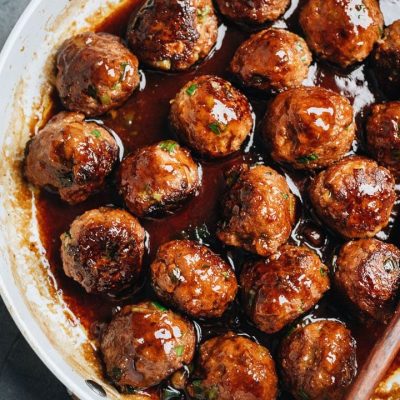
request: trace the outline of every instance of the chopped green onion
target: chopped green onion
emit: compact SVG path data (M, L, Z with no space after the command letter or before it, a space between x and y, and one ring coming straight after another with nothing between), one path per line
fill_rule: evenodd
M327 273L326 269L325 269L321 267L320 270L321 277L322 276L326 276L327 274Z
M209 6L207 5L201 9L199 8L197 11L197 15L200 20L204 19L209 14L211 10Z
M230 273L226 271L222 273L224 274L223 275L226 281L227 280L228 280L230 276Z
M159 146L162 150L166 151L171 154L175 151L175 149L178 145L178 143L174 141L170 140L167 140L160 143Z
M100 96L100 103L101 101L102 105L106 105L107 106L111 104L111 99L109 95L107 94L103 94L105 95Z
M193 84L191 85L187 88L186 93L190 96L192 96L197 90L198 86L197 84Z
M183 345L179 345L174 348L176 355L179 357L183 355L185 347Z
M91 135L97 137L95 138L100 138L101 136L101 132L97 129L95 129L90 132Z
M214 123L209 124L209 128L212 132L218 136L222 134L221 133L225 128L220 123L216 122Z
M283 193L283 191L281 194L283 198L283 199L288 200L289 199L289 195L287 193Z
M302 164L307 164L313 161L315 161L319 159L318 155L314 153L311 154L306 156L305 156L297 158L296 161Z
M159 303L154 301L154 302L151 303L153 306L161 311L167 311L167 308L163 306Z

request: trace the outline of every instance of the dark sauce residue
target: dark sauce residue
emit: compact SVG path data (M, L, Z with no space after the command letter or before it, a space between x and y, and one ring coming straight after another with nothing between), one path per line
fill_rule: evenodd
M224 247L214 237L220 209L220 200L225 188L224 174L230 167L244 162L249 163L262 162L285 174L292 190L298 198L298 219L291 238L292 243L305 244L315 250L333 272L335 251L344 241L324 229L312 213L305 191L312 176L290 170L284 170L270 159L259 138L258 132L269 98L265 95L242 90L250 98L257 118L257 124L254 137L246 143L241 153L219 161L202 161L203 181L200 193L172 215L159 219L141 221L149 235L148 252L145 262L145 271L161 244L175 238L191 238L206 244L229 261L239 274L243 261L253 257L239 250ZM248 29L224 22L219 31L218 47L209 59L191 71L177 74L168 74L146 70L142 71L140 88L124 106L102 117L100 121L116 133L122 140L125 155L138 148L161 140L174 137L168 127L167 118L170 106L170 101L184 84L196 75L215 74L231 80L227 67L236 49L252 32ZM122 305L135 302L145 298L155 298L145 273L141 289L135 293L126 293L118 298L89 295L76 283L64 275L60 258L60 234L67 230L73 219L88 210L105 205L124 206L111 179L107 188L84 203L71 207L59 200L57 196L42 191L36 199L41 236L58 290L62 292L66 303L86 328L93 339L97 339L102 328ZM345 71L314 60L306 84L326 87L342 93L352 101L356 115L359 142L354 144L353 151L363 155L362 132L369 104L386 100L378 88L367 62ZM299 320L308 321L318 318L337 318L346 323L357 340L359 365L361 365L384 327L370 320L361 323L347 311L340 298L331 290L313 310ZM249 335L269 348L274 355L282 335L286 335L290 327L275 335L265 335L248 323L238 299L220 320L214 321L197 321L200 341L229 330ZM131 12L138 10L143 1L132 0L95 29L124 36ZM274 25L285 28L302 35L297 23L299 7L296 0L283 17ZM394 224L395 210L389 227L377 237L398 244L392 232L396 231ZM292 399L290 395L282 391L280 399ZM55 98L55 112L62 109ZM167 387L170 382L165 382L162 387ZM397 7L400 16L400 3ZM382 4L383 12L387 8Z

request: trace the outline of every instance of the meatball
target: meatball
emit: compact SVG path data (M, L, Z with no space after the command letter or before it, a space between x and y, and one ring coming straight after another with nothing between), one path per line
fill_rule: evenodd
M61 101L66 108L72 111L79 111L88 116L98 116L124 103L130 96L139 84L138 59L123 44L120 38L111 34L86 32L73 37L63 43L57 54L57 76L56 85Z
M343 159L319 174L311 185L310 190L310 198L317 215L332 229L347 239L373 237L382 229L387 226L395 200L394 179L389 171L375 162L364 157L352 156Z
M372 108L372 112L368 119L366 127L367 144L368 150L373 157L381 164L387 167L398 180L400 177L400 102L391 102L384 104L375 104Z
M398 99L400 91L400 20L398 20L385 29L384 37L379 41L372 58L372 62L376 73L375 74L380 86L387 95L391 98Z
M193 381L188 388L189 394L193 397L199 399L240 400L275 400L278 394L277 387L278 380L274 362L268 350L264 347L243 336L230 332L224 335L210 339L201 345L197 368L195 374L200 378Z
M286 30L282 29L271 28L257 33L253 35L238 48L231 62L230 67L232 72L244 86L257 89L275 92L280 92L290 88L300 86L308 74L309 67L312 61L312 56L305 41L299 36Z
M170 118L172 127L184 142L200 154L211 157L219 157L228 155L239 150L245 140L253 130L254 122L251 106L247 98L228 82L216 76L207 76L199 76L186 84L176 96L172 104Z
M24 165L24 174L28 181L37 186L59 194L62 199L71 204L76 204L85 200L92 194L103 187L106 178L111 172L118 159L119 149L115 140L103 127L93 122L86 122L83 113L61 112L55 116L27 144Z
M363 61L371 52L375 44L382 35L383 27L383 16L376 0L308 0L305 5L301 10L299 20L308 44L313 51L321 58L344 67L350 66L352 64Z
M167 140L138 150L123 160L119 173L120 192L124 199L127 207L135 215L142 217L158 212L162 212L174 209L182 202L197 192L201 182L198 166L191 157L189 152L174 141Z
M344 156L350 149L355 136L355 124L353 120L353 110L349 101L344 97L329 90L317 87L290 89L280 94L274 99L266 113L263 134L273 159L280 163L287 163L298 169L314 169L326 167Z
M155 0L146 4L128 27L127 38L129 44L138 56L140 61L153 68L169 71L177 71L186 70L207 56L216 44L218 32L218 22L211 0Z
M178 308L193 317L220 317L235 297L237 290L237 283L235 275L230 266L216 254L206 247L189 240L177 240L166 243L159 248L155 259L151 265L151 274L153 287L158 296L167 303Z
M257 165L251 168L243 165L243 170L225 197L223 208L223 221L217 232L218 238L227 245L236 246L260 255L265 256L275 251L288 240L295 218L295 200L284 178L271 168L261 165Z
M263 24L269 21L274 21L283 14L289 5L290 0L215 0L221 13L228 18L237 23L258 24Z
M357 372L356 349L356 344L349 330L340 322L333 320L320 320L303 327L298 328L283 340L279 356L283 381L287 388L297 400L342 400L346 389L351 383Z
M192 324L182 317L154 302L143 302L138 304L125 306L111 321L101 339L101 350L108 375L117 386L124 391L133 388L144 389L158 384L184 365L190 363L194 355L196 340L195 330Z
M335 282L341 293L359 310L376 319L385 321L392 315L400 283L400 250L393 245L374 239L361 239L361 240L349 242L341 249L336 262Z
M248 264L242 272L240 281L242 290L244 306L249 317L259 329L267 333L275 333L313 307L330 287L329 270L315 253L306 247L298 247L290 245L285 245L280 248L278 252L272 255L266 260L260 260L252 264Z
M65 274L76 281L89 293L117 293L137 283L142 267L142 262L144 251L145 232L137 219L124 210L102 207L85 213L74 220L69 231L61 235L61 256Z

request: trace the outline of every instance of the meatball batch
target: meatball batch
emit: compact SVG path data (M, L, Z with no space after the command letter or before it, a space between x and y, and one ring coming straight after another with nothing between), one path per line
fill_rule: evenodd
M242 166L242 171L226 195L223 204L223 219L217 232L218 238L227 245L239 247L254 253L265 256L275 251L288 240L295 220L295 199L283 177L271 168L261 165L257 165L253 167Z
M170 115L170 120L172 128L186 144L200 154L209 157L222 157L238 151L245 140L252 132L254 124L254 120L250 104L246 97L237 90L228 82L216 76L205 75L196 78L185 85L178 93L172 103Z
M125 102L139 85L138 60L123 44L119 37L106 33L98 33L89 32L79 34L65 41L57 53L57 73L56 86L62 103L68 110L82 112L88 116L97 116L119 106Z
M371 52L375 44L381 37L383 30L383 17L377 0L308 0L300 12L299 20L309 46L319 57L342 67L347 67L355 63L363 61Z
M355 341L344 324L334 320L319 320L308 325L299 327L283 340L279 355L282 378L285 386L297 400L341 400L357 372L356 349Z
M315 211L322 221L327 224L330 228L348 239L373 237L382 229L387 226L395 200L394 179L390 172L385 168L378 165L375 161L359 156L351 156L343 159L319 174L312 183L310 189L310 198Z
M24 174L27 180L34 185L59 194L61 199L71 204L76 204L85 200L91 195L103 187L106 177L110 174L118 160L119 148L113 136L101 126L93 122L86 122L84 114L72 112L61 112L53 117L27 144L24 163Z
M360 239L362 240L352 241L343 246L338 256L336 263L335 282L340 291L348 299L355 309L360 311L375 319L386 321L391 316L394 311L395 302L400 284L400 250L392 244L385 243L375 239Z
M177 142L166 140L153 145L141 148L124 159L121 165L119 173L119 189L127 207L132 213L139 217L144 217L172 210L178 207L178 205L196 193L201 183L199 168L186 149L182 148Z
M269 21L274 21L282 15L290 4L290 0L230 0L232 1L224 0L215 0L222 15L237 23L258 24L263 24Z
M355 123L353 119L353 110L349 101L344 97L332 91L318 87L303 87L289 90L280 94L273 100L268 109L264 120L263 136L272 157L276 162L289 164L297 169L316 169L326 167L343 157L350 149L355 138Z
M375 75L380 85L388 96L394 99L399 98L400 88L400 20L397 20L385 29L383 38L379 41L372 58L375 71Z
M298 247L290 245L284 245L266 260L260 260L252 264L248 264L242 272L240 280L244 307L248 316L261 331L268 333L275 333L313 307L330 287L329 270L321 261L318 255L306 247Z
M137 283L141 272L144 249L145 232L138 220L127 212L123 210L106 207L102 207L87 212L75 219L71 225L69 231L61 235L61 255L64 272L76 281L89 293L100 293L115 294Z
M218 30L218 22L211 0L155 0L146 4L128 27L127 38L129 45L138 56L140 61L153 68L168 71L179 71L186 70L209 55L217 40Z
M372 106L371 113L367 121L366 128L367 147L370 154L381 164L385 166L390 170L397 180L400 178L400 102L391 102L382 104L376 104Z
M182 317L166 309L157 303L143 302L138 304L125 306L114 317L106 329L102 337L100 346L107 373L114 383L123 391L130 391L130 389L144 389L158 384L174 372L192 361L194 354L196 342L196 337L193 324Z
M240 400L246 399L275 400L278 393L277 386L278 380L274 362L268 350L246 337L229 332L225 335L209 339L200 346L198 363L195 372L199 379L194 380L188 388L189 393L194 399Z
M151 276L153 288L158 296L166 303L178 308L192 317L204 317L209 318L220 317L235 298L237 290L237 284L235 273L227 263L208 248L195 242L187 240L176 240L164 244L159 248L155 259L151 265Z
M253 35L240 46L235 53L230 65L230 70L241 83L247 87L267 91L276 92L280 92L291 88L300 86L308 74L309 67L312 61L312 56L304 39L297 35L284 29L271 28L257 33Z

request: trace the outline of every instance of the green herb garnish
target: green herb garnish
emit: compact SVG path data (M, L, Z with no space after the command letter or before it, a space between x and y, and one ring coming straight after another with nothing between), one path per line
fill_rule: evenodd
M224 276L225 280L228 280L230 276L230 273L226 271L221 274Z
M218 136L224 131L226 127L221 124L217 122L213 123L212 123L208 126L211 131Z
M154 307L161 311L167 311L167 308L163 306L159 303L154 301L154 302L151 303Z
M170 140L168 140L161 142L159 145L160 148L165 151L171 154L175 151L175 149L178 145L178 143L174 141Z
M320 270L321 277L322 275L323 277L327 275L327 273L326 269L325 269L321 267Z
M287 193L283 193L283 191L281 194L283 198L283 199L288 200L289 199L289 195Z
M202 20L206 17L207 17L210 12L211 9L210 8L207 4L206 6L197 10L197 15L200 20Z
M111 99L109 95L107 94L105 94L99 97L100 101L102 104L103 105L107 106L111 104Z
M319 159L318 155L314 153L311 154L306 156L305 156L297 158L296 161L302 164L307 164L313 161L315 161Z
M190 96L192 96L197 90L198 86L197 84L193 84L191 85L186 89L186 93Z
M183 355L184 351L184 349L185 349L183 345L179 345L181 346L176 346L174 349L177 356L179 357Z
M97 137L95 138L100 138L101 136L101 132L97 129L95 129L90 132L91 135Z

